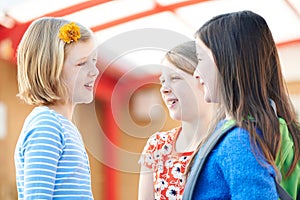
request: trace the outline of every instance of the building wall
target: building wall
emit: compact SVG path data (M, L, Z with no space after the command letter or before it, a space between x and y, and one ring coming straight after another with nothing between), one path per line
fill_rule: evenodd
M24 104L16 97L17 91L17 81L16 77L17 75L16 66L6 62L0 61L0 102L5 106L7 111L6 116L6 132L5 137L0 139L0 161L1 165L0 170L0 199L10 200L17 199L16 187L15 180L14 155L14 151L15 145L22 127L23 122L26 116L30 111L31 107Z

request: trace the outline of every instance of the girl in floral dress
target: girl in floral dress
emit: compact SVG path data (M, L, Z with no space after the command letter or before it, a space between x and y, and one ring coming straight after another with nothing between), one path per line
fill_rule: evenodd
M140 160L141 168L139 187L139 200L167 199L172 200L181 200L186 179L185 174L186 168L196 148L206 131L206 123L204 118L208 116L209 107L204 103L203 99L201 89L196 86L193 76L194 71L197 64L197 60L194 41L190 41L179 45L167 52L162 63L165 67L162 70L160 78L161 86L160 92L163 100L169 111L171 118L175 120L181 121L181 126L170 130L157 132L150 137L145 147Z

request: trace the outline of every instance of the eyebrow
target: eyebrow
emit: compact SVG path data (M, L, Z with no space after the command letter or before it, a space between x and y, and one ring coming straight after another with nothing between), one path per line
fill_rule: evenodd
M97 52L93 52L89 54L84 56L84 57L79 58L78 61L91 58L99 56L97 54Z
M89 58L87 57L83 57L78 59L77 58L76 62L80 62L85 61Z

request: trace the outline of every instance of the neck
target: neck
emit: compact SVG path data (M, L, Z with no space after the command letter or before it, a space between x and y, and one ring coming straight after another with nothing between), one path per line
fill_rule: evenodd
M72 119L74 108L75 106L71 104L67 104L69 103L65 104L59 104L47 106L51 109L62 115L71 121Z
M228 120L233 119L233 117L227 113L225 115L225 119Z
M200 142L205 136L207 132L207 128L206 123L204 123L200 122L204 119L199 118L201 119L194 120L193 122L182 122L182 129L178 136L176 141L175 144L175 151L178 152L187 152L196 150L197 147Z

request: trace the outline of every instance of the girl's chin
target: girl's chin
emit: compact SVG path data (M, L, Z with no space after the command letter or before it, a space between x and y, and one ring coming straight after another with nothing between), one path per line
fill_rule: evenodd
M206 97L204 98L205 102L210 103L212 102L211 99L212 98Z
M76 104L88 104L92 102L93 101L93 97L89 98L86 98L75 101L73 102Z
M181 121L182 120L182 116L175 113L170 113L170 118L174 120Z

